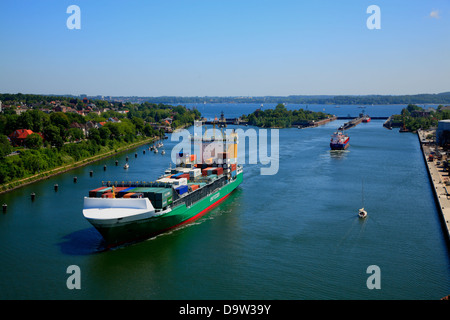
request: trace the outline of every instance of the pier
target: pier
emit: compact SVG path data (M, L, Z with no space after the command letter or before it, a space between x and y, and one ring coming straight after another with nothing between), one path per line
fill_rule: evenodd
M219 119L217 119L217 116L213 121L204 119L203 118L202 123L208 125L214 124L212 125L217 125L220 127L225 127L228 125L243 125L247 124L247 121L242 120L240 117L234 118L225 118L223 111Z
M347 117L340 116L336 118L338 119L336 120L350 120L358 118L356 117L347 116ZM373 120L385 120L390 118L387 117L370 117L372 121Z
M446 240L450 242L450 176L448 171L444 169L444 162L440 155L436 156L438 149L431 141L425 137L434 131L428 131L418 130L418 136L425 163L431 183L442 224L444 232L446 235Z

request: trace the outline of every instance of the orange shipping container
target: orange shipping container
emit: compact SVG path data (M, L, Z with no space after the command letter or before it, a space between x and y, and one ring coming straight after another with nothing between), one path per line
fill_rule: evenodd
M128 193L124 195L123 198L131 198L132 195L136 193Z
M236 169L236 164L231 164L231 171L235 171Z
M199 185L192 185L190 186L193 191L198 189L199 187Z
M192 162L196 161L196 155L194 154L195 155L190 155L190 161Z

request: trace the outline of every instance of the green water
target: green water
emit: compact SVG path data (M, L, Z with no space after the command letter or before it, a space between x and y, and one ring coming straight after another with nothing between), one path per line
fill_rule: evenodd
M104 180L150 180L158 177L169 164L169 152L176 142L165 140L166 156L143 151L143 147L117 157L120 166L115 167L113 158L1 195L0 203L8 203L8 212L0 215L0 299L438 299L450 293L450 264L447 244L444 237L417 138L415 134L402 134L382 128L382 121L374 121L349 129L350 148L342 153L329 151L330 134L344 121L337 121L322 127L302 130L294 129L280 130L280 169L276 176L260 176L260 165L245 164L244 181L235 192L209 214L192 224L137 244L105 252L101 237L82 216L83 197ZM66 272L69 265L79 265L81 289L69 290L65 284L69 276ZM369 275L365 272L370 265L379 265L381 289L368 290L366 283ZM362 181L364 181L364 204L370 216L364 220L357 219L357 212L362 204ZM130 168L126 171L121 167L129 155ZM36 193L35 202L29 200L32 192ZM54 184L60 185L56 193L53 188ZM78 176L78 183L73 182L73 176Z

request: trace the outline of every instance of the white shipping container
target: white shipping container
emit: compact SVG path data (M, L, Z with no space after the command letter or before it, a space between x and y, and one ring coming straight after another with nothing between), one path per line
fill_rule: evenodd
M190 177L196 177L200 175L201 175L201 169L197 168L195 169L191 169L189 172Z

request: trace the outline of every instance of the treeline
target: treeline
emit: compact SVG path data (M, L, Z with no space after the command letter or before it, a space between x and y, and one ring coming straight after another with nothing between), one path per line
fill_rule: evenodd
M426 109L423 108L414 104L410 104L402 110L400 115L393 115L391 119L391 126L396 127L403 127L410 131L416 131L420 129L426 130L432 127L437 127L439 120L443 120L450 119L450 108L440 105L435 109L432 108Z
M209 96L197 97L163 96L157 97L130 97L124 96L116 97L112 97L110 101L99 100L95 100L101 107L110 103L116 105L123 105L123 103L114 100L127 101L130 103L142 103L147 102L153 104L168 104L175 105L189 103L196 103L200 104L207 103L273 103L304 104L319 104L342 105L367 105L412 104L450 104L450 92L443 92L445 93L433 94L399 95L299 95L281 96L227 97L211 97ZM9 100L20 101L27 103L32 103L49 102L53 100L60 100L67 105L67 103L74 103L81 107L81 99L73 96L44 96L18 93L20 94L0 94L0 100L7 104Z
M19 115L12 112L0 113L0 184L20 179L61 166L70 164L90 157L118 149L131 143L140 141L151 137L164 136L164 129L158 129L163 119L173 118L172 127L192 125L195 120L200 118L200 113L196 110L192 111L180 106L158 105L148 103L141 105L127 103L122 109L130 111L125 114L110 110L99 115L93 112L85 116L75 113L52 112L48 114L38 109L29 110ZM22 146L14 147L8 137L17 129L29 129L36 133L26 138ZM104 122L102 126L87 127L87 122L96 123ZM44 97L38 97L39 101L45 101ZM107 120L114 117L114 122ZM16 103L15 99L8 102Z
M321 112L315 112L301 109L297 110L288 110L283 104L279 104L273 109L261 110L259 109L248 115L241 116L241 119L248 121L248 124L260 127L273 128L284 128L301 125L306 125L312 121L316 121L329 118L331 115Z
M342 95L338 96L330 95L302 95L280 96L237 97L211 97L207 96L201 97L179 97L173 96L151 97L116 97L122 100L135 101L148 101L154 103L185 104L183 103L196 103L200 104L207 103L275 103L302 104L319 104L342 105L368 105L411 104L450 104L450 92L434 94L400 95Z

